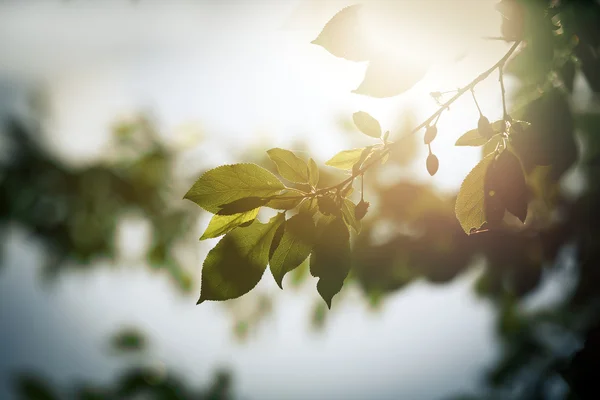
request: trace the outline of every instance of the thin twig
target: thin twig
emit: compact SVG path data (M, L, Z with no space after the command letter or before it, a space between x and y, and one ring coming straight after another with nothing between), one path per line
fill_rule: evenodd
M402 143L403 140L416 133L427 126L447 108L468 91L472 90L477 84L484 80L494 71L499 68L501 70L508 59L518 47L521 41L516 41L502 58L498 62L478 76L466 86L458 90L454 96L440 106L440 108L429 117L407 134L395 142L389 144L378 154L373 156L370 161L352 173L352 175L338 184L317 190L313 195L322 194L341 187L351 182L358 176L365 173L365 171L374 165L393 150L392 149Z

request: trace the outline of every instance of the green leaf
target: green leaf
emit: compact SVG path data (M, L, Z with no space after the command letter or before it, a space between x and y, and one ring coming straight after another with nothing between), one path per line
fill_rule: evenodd
M285 275L300 265L310 254L315 240L316 230L311 215L304 213L300 213L290 218L285 224L284 232L279 244L273 253L270 259L270 267L272 274L280 288L282 288L282 281Z
M456 216L459 221L461 226L468 235L474 230L478 230L486 221L485 204L485 182L487 171L494 158L494 154L490 154L484 158L471 170L462 183L456 200L455 209Z
M358 111L353 114L353 121L357 128L363 133L368 136L376 138L380 138L382 133L380 123L376 119L366 112L362 111Z
M248 197L233 201L233 202L222 205L220 209L217 214L220 215L232 215L241 213L253 210L259 208L269 202L269 198L253 197Z
M265 205L267 207L280 210L290 210L296 207L300 204L303 199L301 194L293 191L289 191L282 194L276 196L270 199Z
M426 69L413 66L403 62L391 62L386 56L379 59L371 59L363 80L357 89L351 92L377 98L384 98L396 96L404 92L410 88L425 75Z
M254 220L257 216L260 208L257 208L252 210L237 214L229 215L219 215L217 214L213 216L208 226L203 234L199 240L203 240L211 238L215 238L227 233L241 225Z
M310 157L308 164L309 179L309 183L311 187L316 188L318 184L319 180L319 170L317 165L315 161L311 158Z
M364 148L357 162L353 165L352 170L352 174L357 174L359 170L361 167L365 162L374 152L372 151L373 147L374 146L369 146L365 148Z
M325 165L344 170L352 170L354 164L358 162L360 159L364 149L360 148L356 149L342 151L338 153L326 162Z
M357 220L355 211L356 205L351 201L345 198L342 207L342 213L344 220L349 227L352 227L357 234L360 233L361 228L361 224L360 220Z
M274 217L266 225L256 220L250 225L246 227L241 227L230 232L220 240L218 244L208 253L203 265L201 294L197 305L207 300L225 300L239 297L248 292L259 282L267 266L271 244L276 231L285 218L281 213Z
M362 29L359 14L361 5L357 4L345 8L338 12L325 26L317 38L310 43L322 46L334 56L344 58L353 61L363 61L368 60L371 54L371 46L369 46L368 39Z
M487 143L488 139L479 134L478 129L476 128L468 131L464 134L456 141L455 146L481 146ZM492 123L492 127L495 132L501 132L503 124L503 120L499 120Z
M502 142L502 136L501 134L497 134L493 136L483 145L482 150L482 157L484 157L494 152L499 144Z
M312 197L314 198L305 199L300 205L299 210L302 213L307 213L310 215L314 215L318 210L318 201L316 197Z
M320 232L310 257L310 271L313 276L319 278L317 285L318 292L330 308L333 296L341 290L344 281L350 271L351 261L351 255L348 229L342 218L325 218L319 220L317 230Z
M241 164L224 165L207 171L197 180L184 197L194 202L209 212L216 213L220 210L220 206L248 197L267 197L279 194L285 187L277 177L267 170L255 164L245 163Z
M280 175L284 178L295 183L306 184L309 180L308 166L307 166L306 162L297 156L291 151L279 148L274 148L267 151L267 153L270 158L275 164Z

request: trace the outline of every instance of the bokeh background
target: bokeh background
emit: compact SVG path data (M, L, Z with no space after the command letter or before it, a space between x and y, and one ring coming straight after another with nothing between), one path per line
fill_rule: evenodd
M357 270L328 311L304 266L286 278L282 292L266 273L256 290L235 301L197 305L203 256L218 240L197 241L211 216L181 197L204 170L226 163L253 161L272 169L264 151L281 146L318 161L325 181L341 177L322 163L336 152L366 144L350 121L356 110L366 110L397 138L439 107L429 93L455 90L495 63L511 44L485 38L500 36L500 17L491 0L380 2L401 9L400 39L388 51L431 64L426 76L407 92L391 99L375 99L350 93L361 81L366 65L336 58L311 42L334 14L349 2L325 0L69 1L1 1L0 7L1 216L2 262L0 269L0 398L86 398L119 391L124 399L140 386L161 398L319 399L396 399L485 398L567 398L570 386L559 373L540 374L556 359L568 358L583 345L585 324L565 320L564 306L580 282L578 240L566 234L541 246L554 252L534 263L506 256L528 254L516 232L469 243L453 216L453 198L463 178L482 156L479 148L453 147L458 136L476 126L478 111L466 95L441 116L435 150L440 160L440 173L430 178L423 165L427 149L416 134L389 164L373 172L366 191L374 210L365 222L364 239L356 239ZM577 71L571 79L570 109L588 115L598 109L589 77ZM560 172L559 191L567 200L579 199L593 181L576 163ZM476 88L477 100L491 121L503 116L497 80L492 76ZM508 270L515 281L509 294L484 285ZM507 89L511 106L523 86L522 80L507 76Z

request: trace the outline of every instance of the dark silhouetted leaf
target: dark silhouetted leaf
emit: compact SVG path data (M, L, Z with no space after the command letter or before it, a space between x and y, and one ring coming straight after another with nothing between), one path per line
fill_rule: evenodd
M317 165L315 161L314 161L311 157L308 162L309 180L309 182L310 186L314 188L317 187L319 180L319 170Z
M352 170L354 164L356 164L360 159L364 149L360 148L356 149L342 151L338 153L326 162L325 165L344 170Z
M217 213L222 205L247 197L267 197L279 194L285 187L277 177L267 170L255 164L246 163L242 164L223 165L205 172L194 184L184 197L194 202L209 212Z
M201 293L198 304L208 300L225 300L239 297L248 292L260 281L268 262L269 254L273 238L278 227L285 219L283 214L279 214L265 224L255 220L252 224L246 227L241 227L230 232L220 240L218 244L209 252L203 264Z
M242 213L256 209L261 207L269 202L269 198L253 197L248 197L233 201L233 202L222 205L220 209L217 214L224 216L237 214Z
M478 122L478 127L477 129L480 136L487 139L491 138L494 134L494 130L488 118L482 115L479 119Z
M322 214L327 215L336 215L340 212L340 207L333 198L326 195L318 197L318 204L319 210Z
M272 274L280 288L282 288L282 281L285 275L297 267L309 256L316 238L316 230L311 215L304 213L299 213L285 222L283 235L277 247L274 251L270 259L270 267Z
M267 207L280 210L290 210L294 208L300 204L304 197L299 193L293 191L289 191L271 198L265 205Z
M347 59L353 61L365 61L370 58L371 53L366 36L361 26L359 14L361 6L357 4L345 8L338 12L325 26L319 35L312 43L321 46L335 56Z
M472 230L479 230L486 221L485 204L485 182L487 171L491 163L495 159L493 154L485 157L471 170L462 183L456 200L455 209L456 216L461 226L466 233L470 234Z
M355 210L355 219L359 221L363 219L367 212L370 205L370 203L363 200L362 200L356 205Z
M535 165L548 165L552 166L551 177L557 179L577 160L578 150L574 135L574 121L567 98L557 88L528 104L521 119L530 122L530 127L520 124L523 129L519 131L512 129L510 134L511 142L523 165L527 171L531 171Z
M366 112L362 111L353 113L353 121L357 128L363 133L368 136L376 138L380 138L382 133L380 124L376 119Z
M350 270L351 264L351 255L349 239L349 231L344 221L340 218L319 220L318 225L319 236L316 242L310 257L310 271L312 275L319 278L317 289L319 293L330 309L332 297L341 290L344 281Z
M524 174L519 160L513 152L509 150L503 150L492 163L488 169L489 188L497 193L507 210L524 222L527 214L527 187Z
M284 178L292 182L303 184L309 183L309 175L308 166L305 161L298 157L291 151L279 148L274 148L267 151L267 153L270 158L275 164L280 175Z
M257 208L243 213L228 215L219 215L217 214L213 216L208 226L203 234L199 240L203 240L211 238L215 238L227 233L241 225L253 221L257 216L260 208Z

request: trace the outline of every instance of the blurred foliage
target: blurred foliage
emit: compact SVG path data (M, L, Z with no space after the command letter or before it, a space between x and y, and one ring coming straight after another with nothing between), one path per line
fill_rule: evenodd
M114 349L120 352L139 352L144 350L147 346L146 339L142 332L134 328L124 328L113 336L112 341L112 345Z
M77 383L67 388L56 388L47 380L41 376L30 373L23 373L16 378L14 383L18 398L24 400L53 400L64 399L97 400L137 399L162 400L221 400L232 399L231 388L231 375L225 371L217 372L208 388L199 390L192 388L177 376L152 367L133 367L122 372L117 381L112 384Z
M47 250L45 274L50 277L66 267L89 267L93 261L101 259L118 260L119 256L116 240L119 223L130 214L141 215L151 225L151 240L144 254L151 268L167 270L181 290L188 291L193 284L190 272L182 267L175 252L176 245L189 238L187 234L198 214L173 201L172 165L175 153L161 141L151 121L143 115L135 119L118 124L114 128L115 148L110 160L102 160L81 168L73 168L53 155L44 145L39 131L27 125L25 121L12 118L4 122L4 129L7 146L0 168L0 232L5 232L9 223L25 227L36 239L40 239Z

